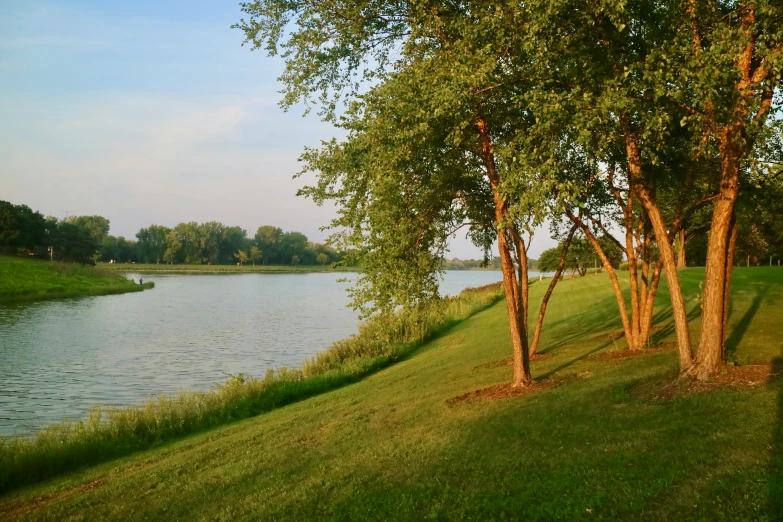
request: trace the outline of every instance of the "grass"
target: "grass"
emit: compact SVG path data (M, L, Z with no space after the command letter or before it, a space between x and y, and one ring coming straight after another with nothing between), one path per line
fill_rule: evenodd
M154 283L138 285L120 275L91 267L77 264L53 262L19 257L0 256L0 303L115 294L145 290L154 287Z
M604 334L621 329L611 291L604 274L563 281L553 296L540 347L549 357L532 363L536 378L557 378L566 384L529 395L490 402L449 403L454 396L510 380L510 368L501 363L510 356L505 307L502 302L460 323L407 358L356 383L256 417L214 429L146 452L88 468L0 498L0 518L26 520L120 520L165 519L177 520L446 519L497 520L509 519L724 520L779 520L783 510L783 383L777 381L738 391L725 390L658 401L636 397L634 387L676 372L676 354L672 351L619 360L589 358L592 354L624 347ZM729 355L736 361L771 361L783 368L783 346L780 329L783 270L772 268L735 269ZM681 273L695 331L698 321L697 285L704 271L688 268ZM673 337L665 290L658 300L656 342L662 344ZM534 304L545 288L541 285L530 288Z
M358 334L339 342L305 363L301 369L270 370L263 379L250 379L242 375L234 376L213 391L181 393L175 397L154 397L136 408L94 407L86 421L64 421L41 430L32 438L0 439L0 492L15 488L84 466L157 445L198 431L254 416L281 406L351 383L405 357L423 343L473 314L491 305L503 296L499 284L464 291L457 297L438 300L421 309L402 311L390 318L380 318L361 325Z
M176 265L160 264L128 263L100 263L99 266L104 269L119 272L155 272L178 273L299 273L322 272L335 272L356 271L354 267L339 267L335 268L330 265L258 265L246 264L242 266L234 265L177 264Z

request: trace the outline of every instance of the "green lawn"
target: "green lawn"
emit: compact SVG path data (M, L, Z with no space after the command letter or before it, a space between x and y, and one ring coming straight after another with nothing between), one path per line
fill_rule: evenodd
M9 302L113 294L137 291L154 287L153 283L138 285L121 275L86 266L17 257L0 256L0 302Z
M621 328L608 280L602 275L563 281L552 298L541 347L551 357L533 362L534 377L563 379L565 384L529 395L495 401L451 404L447 400L467 392L510 380L510 368L501 363L511 355L503 302L468 319L409 358L358 383L259 416L13 493L0 501L0 518L66 520L198 520L425 519L516 520L520 519L715 520L780 520L783 515L783 383L777 381L735 391L727 390L666 400L640 399L631 391L640 383L671 374L678 366L674 350L619 360L588 358L591 354L623 347L623 341L600 335ZM781 335L783 270L774 268L736 268L728 345L731 359L740 363L772 361L783 369L783 339ZM688 269L681 272L696 333L698 306L696 297L703 270ZM657 343L673 338L666 293L660 293ZM545 285L532 285L530 294L535 304Z
M98 263L100 268L118 272L163 272L186 273L282 273L322 272L343 271L355 271L355 268L345 267L334 268L329 265L260 265L246 264L242 266L234 265L179 264L173 265L163 264L123 263Z

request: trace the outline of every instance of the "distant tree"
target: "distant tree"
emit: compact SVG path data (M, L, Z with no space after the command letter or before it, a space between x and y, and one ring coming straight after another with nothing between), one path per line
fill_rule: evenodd
M299 256L295 255L291 257L291 264L295 266L296 266L300 263L300 259Z
M94 264L93 256L98 250L98 244L88 230L78 225L68 222L59 222L51 232L50 245L54 250L53 258L59 260L70 262L76 262L84 264Z
M42 215L25 205L15 205L5 201L0 201L0 249L6 251L19 248L33 250L45 242L46 232L46 221Z
M252 246L249 251L248 255L248 259L252 262L253 266L255 265L255 261L261 258L262 254L261 250L257 247L256 246Z
M165 237L172 230L167 227L153 224L146 228L142 228L136 235L138 242L138 247L139 255L142 261L148 263L159 263L162 258L166 248Z
M324 253L320 253L316 256L316 260L319 264L323 265L327 264L330 260L328 256Z
M238 250L234 255L234 256L239 262L240 266L241 266L248 260L248 256L246 252L242 250Z
M293 256L297 256L298 260L297 265L305 254L305 252L308 245L308 240L306 236L299 232L286 232L281 235L280 246L281 262L290 259L293 265Z
M552 272L556 271L561 258L562 247L561 249L559 244L558 247L548 249L542 252L538 260L538 270L542 272Z
M188 264L197 264L202 262L204 258L203 254L203 250L205 243L205 239L202 228L195 222L179 223L174 229L182 245L182 257L184 262Z
M233 254L239 250L248 251L251 245L251 241L247 237L246 230L238 226L223 226L220 248L220 262L231 262Z
M96 215L91 216L69 216L63 221L85 228L96 241L99 245L103 243L109 233L110 227L110 222L107 218Z
M176 232L171 230L165 237L164 242L165 240L166 249L163 255L164 262L172 265L176 261L177 255L181 249L182 245Z
M256 246L261 250L264 264L268 263L276 258L280 245L281 238L283 234L281 228L270 226L260 226L255 234L254 239Z

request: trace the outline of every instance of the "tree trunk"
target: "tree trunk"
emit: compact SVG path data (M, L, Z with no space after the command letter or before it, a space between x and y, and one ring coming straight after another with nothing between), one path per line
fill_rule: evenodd
M677 265L677 269L687 268L686 257L686 231L681 228L678 232L678 242Z
M626 151L632 187L634 191L638 196L650 220L659 248L666 274L672 304L678 347L680 373L683 374L689 371L693 363L687 315L674 255L663 218L659 208L644 184L642 174L641 159L636 138L626 127L625 137L626 141Z
M495 223L497 230L498 242L503 280L513 352L513 368L512 387L522 387L530 385L533 381L530 370L527 333L524 328L524 321L521 320L522 314L527 314L527 310L520 310L520 290L517 286L511 251L506 232L512 230L514 223L510 221L506 202L500 191L500 180L494 156L492 142L486 122L481 116L477 114L476 123L482 148L482 157L493 194L493 199L495 210ZM514 227L513 233L517 233Z
M739 187L739 171L741 159L738 130L732 126L724 130L721 167L722 175L720 194L715 203L709 236L705 274L704 291L702 302L702 329L692 375L699 379L706 379L720 372L723 366L723 328L729 239L732 226L734 205Z
M625 220L626 252L629 267L631 302L631 337L627 337L627 342L630 350L640 350L642 347L639 342L640 322L639 286L637 260L633 237L634 222L633 213L633 192L629 191L626 204L622 208Z
M738 234L738 226L736 222L736 215L732 215L732 225L729 240L727 256L725 282L723 320L723 358L725 362L725 342L728 331L728 322L730 298L731 282L734 258Z
M640 337L640 341L644 347L649 343L652 327L652 322L655 300L663 267L663 263L660 259L656 264L655 268L650 278L649 287L643 305L643 311Z
M622 292L617 275L608 258L590 229L584 223L580 217L574 215L570 210L566 210L566 214L572 222L580 227L601 260L610 278L614 290L619 312L623 326L623 330L627 340L632 340L631 328L631 324L629 319L625 301Z
M577 228L577 224L573 224L563 245L560 260L555 273L542 300L537 320L533 338L530 348L530 356L535 355L537 352L541 332L548 302L558 281L564 269L569 248L574 234Z

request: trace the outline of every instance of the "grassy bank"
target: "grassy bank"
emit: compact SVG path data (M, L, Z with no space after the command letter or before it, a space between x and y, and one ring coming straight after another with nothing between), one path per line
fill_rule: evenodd
M161 264L125 263L98 263L100 268L116 272L155 272L178 273L301 273L324 272L349 272L357 270L351 267L344 267L334 268L329 265L322 266L310 265L305 266L301 265L296 266L290 265L245 265L241 266L233 265L178 264L174 265Z
M63 263L17 257L0 256L0 303L103 295L140 291L154 287L154 283L138 285L121 275L92 267L68 263Z
M407 356L414 349L471 315L488 307L502 297L499 284L481 288L463 291L459 296L438 301L422 309L402 312L389 319L371 321L361 326L357 335L338 342L303 365L301 369L284 369L268 372L264 378L254 379L241 375L233 377L213 391L182 393L175 397L155 397L137 408L93 408L88 420L81 422L66 422L43 429L33 438L0 439L0 492L89 464L99 462L153 446L208 428L251 417L273 409L353 382Z
M641 386L672 379L678 363L674 351L664 350L634 358L616 359L600 356L623 347L623 341L607 334L620 329L612 293L604 274L563 281L552 298L541 347L547 358L532 362L535 377L554 379L561 384L533 394L493 401L453 403L451 398L510 380L510 368L504 364L510 353L505 306L502 302L462 322L409 357L357 383L275 410L266 415L214 429L146 452L90 468L5 496L0 502L0 518L25 520L94 519L117 520L167 519L174 520L448 519L497 520L505 519L574 520L598 518L625 520L778 520L783 510L783 383L779 380L660 400L637 393ZM731 361L783 363L783 342L780 335L780 305L783 294L783 271L775 268L735 268L728 348ZM681 271L693 329L698 328L698 292L703 270L688 269ZM665 349L673 331L664 287L657 307L655 342ZM534 304L546 288L542 285L530 288Z

